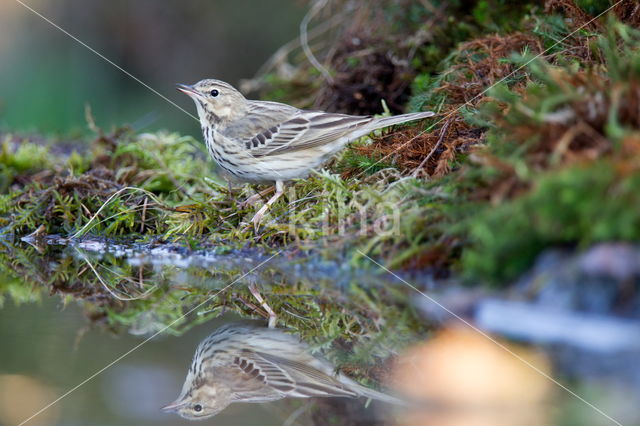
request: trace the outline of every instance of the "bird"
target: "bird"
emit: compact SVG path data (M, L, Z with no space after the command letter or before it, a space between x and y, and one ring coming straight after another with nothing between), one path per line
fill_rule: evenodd
M166 412L174 412L185 419L198 420L215 416L230 404L237 402L259 403L273 401L289 397L299 398L322 397L343 397L354 398L363 397L403 406L404 400L368 388L335 371L334 366L324 359L311 355L309 347L296 336L285 332L281 329L263 327L253 322L234 322L220 327L200 343L196 350L179 397L172 403L162 408Z
M252 221L256 230L265 213L284 193L284 182L307 177L312 170L319 167L350 142L379 129L434 116L433 111L418 112L386 117L359 116L311 110L300 109L284 103L248 99L230 84L217 79L204 79L192 85L178 84L177 89L190 97L196 106L207 150L221 169L233 178L248 183L275 183L275 193L253 217Z

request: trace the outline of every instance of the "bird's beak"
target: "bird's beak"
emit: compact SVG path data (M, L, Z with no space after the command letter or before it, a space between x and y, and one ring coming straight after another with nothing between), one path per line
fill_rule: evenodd
M178 400L175 401L161 408L162 411L169 412L175 412L184 407L188 405L188 402Z
M177 84L176 86L177 90L182 92L186 94L191 97L196 97L200 95L199 93L193 86L184 84Z

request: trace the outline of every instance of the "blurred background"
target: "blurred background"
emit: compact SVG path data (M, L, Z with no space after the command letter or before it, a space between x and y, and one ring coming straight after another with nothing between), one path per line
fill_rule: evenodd
M307 10L307 2L300 0L271 0L267 2L248 0L225 1L221 0L159 1L151 0L113 0L108 2L97 0L25 0L24 3L187 110L196 113L191 100L175 91L175 83L191 83L206 77L214 77L237 85L239 80L253 77L257 70L281 45L298 36L299 24ZM114 67L14 0L0 1L0 130L35 131L47 134L79 134L86 131L85 105L90 105L98 126L107 129L125 124L133 125L136 130L168 129L199 136L199 126L194 124L191 118Z

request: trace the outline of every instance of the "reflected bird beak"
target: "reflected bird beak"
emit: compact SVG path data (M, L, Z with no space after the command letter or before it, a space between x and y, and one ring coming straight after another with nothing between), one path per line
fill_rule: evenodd
M177 84L176 86L177 90L186 94L191 97L198 96L199 96L199 93L192 87L194 86L183 84Z
M182 402L184 401L177 400L161 408L162 411L167 412L175 412L189 404L186 402Z

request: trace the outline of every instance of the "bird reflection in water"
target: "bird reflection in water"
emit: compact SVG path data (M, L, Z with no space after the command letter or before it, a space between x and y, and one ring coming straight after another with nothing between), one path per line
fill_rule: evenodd
M261 327L248 323L235 323L222 326L198 345L180 395L173 403L162 408L166 411L174 412L186 419L203 419L216 415L233 402L246 402L259 403L273 401L285 398L338 397L356 398L361 397L397 404L404 403L399 399L365 387L341 374L335 374L335 367L325 360L312 356L309 347L297 338L278 329Z

